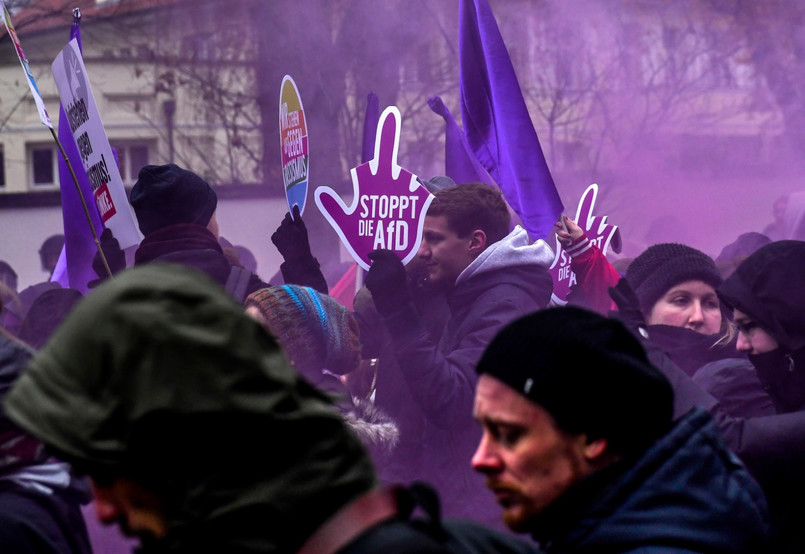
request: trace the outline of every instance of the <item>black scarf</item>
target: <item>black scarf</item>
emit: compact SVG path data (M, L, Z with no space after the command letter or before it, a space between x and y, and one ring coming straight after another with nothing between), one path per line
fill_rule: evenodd
M748 356L757 371L758 376L765 389L770 395L778 413L787 413L802 410L805 406L805 349L801 349L792 353L788 353L782 348L778 348L769 352Z

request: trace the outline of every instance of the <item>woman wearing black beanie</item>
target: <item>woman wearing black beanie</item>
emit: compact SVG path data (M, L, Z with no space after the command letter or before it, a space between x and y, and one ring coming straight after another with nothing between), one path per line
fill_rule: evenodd
M618 288L622 291L627 285L635 294L631 304L615 291L614 297L622 313L631 311L637 319L642 319L650 346L664 354L704 389L722 400L727 411L732 413L732 406L740 407L741 415L746 417L775 414L771 400L759 385L752 364L735 348L736 336L730 321L731 313L720 301L716 291L723 281L713 259L697 249L682 244L662 243L651 246L632 262ZM739 390L741 395L726 399L717 391L727 380L732 391ZM735 389L736 381L746 385Z
M684 328L706 335L714 335L727 331L728 327L715 290L723 281L714 261L710 257L696 249L682 244L663 243L651 246L630 264L625 277L638 298L642 310L649 325L665 325Z

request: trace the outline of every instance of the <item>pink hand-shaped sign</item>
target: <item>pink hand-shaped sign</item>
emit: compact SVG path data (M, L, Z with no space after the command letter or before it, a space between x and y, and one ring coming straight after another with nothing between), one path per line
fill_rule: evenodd
M578 206L574 221L583 229L589 241L597 246L605 256L611 246L615 252L619 252L621 248L621 240L618 227L607 223L607 216L593 216L593 211L598 193L598 184L591 184L585 191ZM571 285L576 283L575 274L571 271L570 256L556 237L555 258L549 270L553 278L554 286L552 301L557 304L565 304Z
M373 159L352 169L353 199L349 207L330 187L322 186L315 190L315 202L321 212L337 232L348 251L363 269L368 270L370 265L368 254L377 249L388 249L394 251L405 265L416 255L422 236L425 215L433 197L417 180L415 175L398 165L397 160L400 139L401 117L398 109L392 106L385 109L379 120Z

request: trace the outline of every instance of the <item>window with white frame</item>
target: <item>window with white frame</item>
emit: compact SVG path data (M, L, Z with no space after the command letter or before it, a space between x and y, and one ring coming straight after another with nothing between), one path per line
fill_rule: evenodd
M151 154L154 150L155 146L153 142L145 141L111 141L112 146L114 147L117 153L121 177L125 185L132 185L136 182L140 169L144 166L150 164Z
M57 186L58 182L57 153L57 149L55 145L43 144L34 144L27 147L27 156L28 164L29 182L33 188L52 187Z

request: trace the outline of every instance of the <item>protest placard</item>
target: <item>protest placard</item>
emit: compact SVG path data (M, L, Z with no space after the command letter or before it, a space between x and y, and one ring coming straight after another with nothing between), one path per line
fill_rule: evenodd
M124 186L95 102L77 41L73 38L56 58L51 67L62 105L66 115L84 167L90 182L99 214L106 227L110 228L123 249L138 244L141 238L133 211L129 203Z
M293 206L298 204L300 214L304 214L308 187L309 165L309 155L308 134L304 110L298 90L294 81L288 74L284 76L281 87L279 106L279 123L283 182L290 213L293 213Z
M351 205L347 206L341 197L330 188L325 186L318 187L315 192L315 201L321 212L334 228L351 255L362 268L368 270L371 263L367 255L375 249L388 249L394 251L405 265L415 256L421 241L425 215L433 197L418 181L414 174L398 165L397 160L400 139L401 117L398 109L392 106L385 109L380 118L376 137L374 158L352 169L353 196Z
M578 206L574 221L582 228L591 244L596 245L605 256L611 247L617 252L620 251L620 237L618 227L607 223L607 216L593 216L594 208L598 193L598 184L591 184L584 192ZM554 288L552 296L552 302L561 305L565 304L572 285L576 284L576 277L571 268L571 258L557 238L556 243L554 260L549 270L554 282Z

